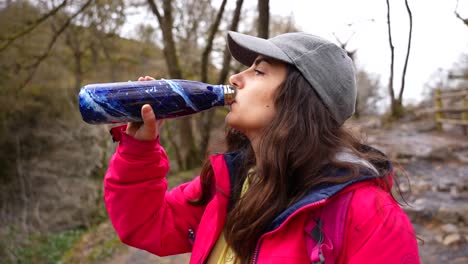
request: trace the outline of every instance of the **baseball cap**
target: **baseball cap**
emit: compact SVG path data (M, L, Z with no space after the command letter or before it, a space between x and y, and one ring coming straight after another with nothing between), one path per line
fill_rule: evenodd
M316 92L322 101L332 114L335 120L341 125L354 114L357 92L354 66L351 59L344 50L335 44L318 36L302 32L285 33L269 39L264 39L236 32L229 31L227 37L229 50L234 58L241 63L247 66L251 66L258 55L261 55L294 65Z

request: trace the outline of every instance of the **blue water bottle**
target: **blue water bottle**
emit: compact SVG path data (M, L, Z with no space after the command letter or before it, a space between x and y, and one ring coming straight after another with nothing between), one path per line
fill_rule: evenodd
M142 121L141 114L141 107L145 104L150 104L152 107L157 119L173 118L193 114L218 106L230 105L234 99L236 90L233 86L227 85L213 85L195 81L181 80L173 79L169 80L139 81L110 83L90 84L82 87L79 94L79 106L82 117L85 122L92 124L121 123L124 122L138 122Z

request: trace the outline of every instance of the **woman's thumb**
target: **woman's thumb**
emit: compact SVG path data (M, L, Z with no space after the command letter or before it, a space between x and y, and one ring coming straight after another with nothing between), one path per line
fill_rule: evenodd
M143 139L150 140L154 139L157 137L156 128L156 118L153 110L151 106L147 104L142 107L141 113L142 117L144 123L140 129L142 130L141 132L141 136L145 138Z

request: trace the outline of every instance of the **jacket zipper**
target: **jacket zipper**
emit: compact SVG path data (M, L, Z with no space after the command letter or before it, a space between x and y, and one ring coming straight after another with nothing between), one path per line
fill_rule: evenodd
M308 205L298 210L291 215L279 226L275 229L270 231L269 232L262 235L259 239L256 246L253 257L252 262L252 264L256 264L258 260L258 258L260 251L260 246L262 241L265 236L274 232L280 229L287 221L289 219L295 215L299 212L308 208L313 207L317 205L322 204L326 202L326 198L325 200L321 200Z
M263 240L264 234L259 240L257 243L254 253L252 261L252 264L256 264L258 259L259 251L262 238Z
M195 234L193 229L188 229L189 242L193 245L195 240Z

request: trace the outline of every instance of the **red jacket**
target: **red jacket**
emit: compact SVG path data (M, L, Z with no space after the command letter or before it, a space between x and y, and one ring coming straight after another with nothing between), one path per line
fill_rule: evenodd
M104 181L106 207L113 225L121 240L128 245L146 250L160 256L192 252L190 263L204 263L209 255L224 226L229 200L232 177L229 172L235 165L235 154L223 154L212 156L210 160L214 171L217 190L210 202L204 206L194 206L186 202L199 196L201 189L198 177L167 192L167 182L165 176L169 169L169 163L166 155L158 140L147 142L141 142L121 132L121 141L112 159ZM280 214L266 230L257 243L255 263L310 263L310 257L307 252L306 244L309 234L303 230L311 218L319 212L321 207L347 193L352 195L346 215L344 236L338 263L419 263L418 249L416 239L412 226L405 213L386 191L377 186L378 180L361 180L342 184L325 186L315 191Z

